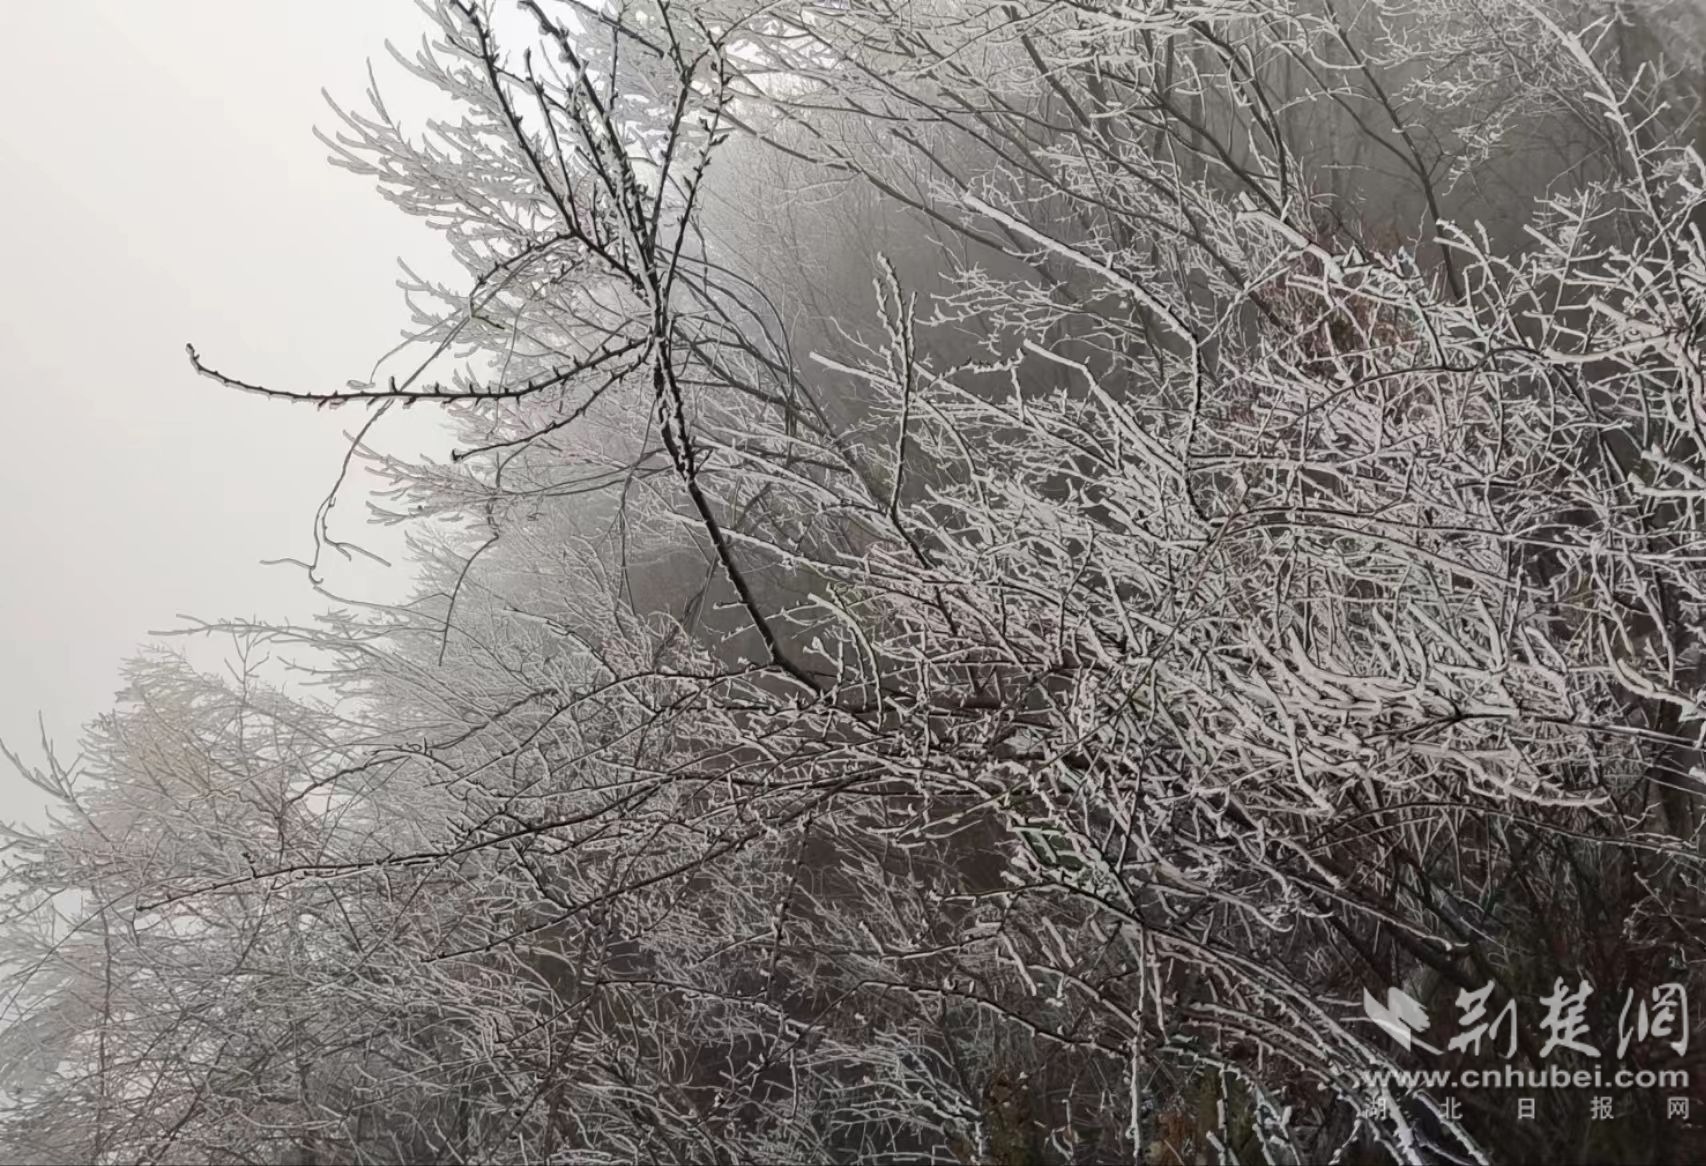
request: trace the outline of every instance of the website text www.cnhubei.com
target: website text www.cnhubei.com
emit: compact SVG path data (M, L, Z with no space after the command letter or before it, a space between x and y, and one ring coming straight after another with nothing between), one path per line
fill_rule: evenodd
M1505 1065L1491 1068L1452 1070L1392 1070L1386 1075L1391 1084L1405 1089L1432 1089L1451 1088L1474 1089L1605 1089L1635 1089L1646 1088L1687 1089L1690 1078L1688 1069L1588 1068L1571 1070L1557 1064L1535 1069Z

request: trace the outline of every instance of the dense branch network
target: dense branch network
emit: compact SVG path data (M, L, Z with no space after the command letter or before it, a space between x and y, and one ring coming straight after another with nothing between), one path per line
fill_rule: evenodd
M1705 178L1683 68L1630 46L1640 12L1562 4L1264 2L1189 6L856 4L833 13L717 0L447 2L434 5L435 39L400 64L458 108L411 139L384 108L342 113L333 159L443 231L469 287L406 286L418 317L409 372L325 394L267 388L189 359L220 386L297 403L444 406L461 444L448 465L370 455L392 517L453 520L416 540L420 593L401 608L331 614L316 627L214 622L244 650L314 658L326 703L268 689L256 665L216 679L167 654L139 661L125 703L92 733L84 775L30 771L67 809L57 829L16 839L8 937L0 1137L41 1157L151 1161L1459 1161L1530 1160L1582 1144L1588 1119L1555 1096L1532 1128L1391 1076L1417 1062L1369 1022L1361 1000L1401 988L1441 1018L1480 986L1517 1001L1579 979L1599 987L1593 1019L1615 1021L1614 991L1701 985L1706 675L1693 632L1706 612ZM1619 1136L1636 1146L1667 1128L1638 1098ZM1545 1057L1527 1034L1510 1055L1532 1069Z

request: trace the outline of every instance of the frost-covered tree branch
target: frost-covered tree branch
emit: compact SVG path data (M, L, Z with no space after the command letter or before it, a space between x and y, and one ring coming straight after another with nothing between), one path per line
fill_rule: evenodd
M1578 976L1605 990L1701 980L1706 678L1694 633L1706 604L1706 239L1696 65L1665 56L1668 12L1640 5L1248 2L1180 6L856 3L836 12L711 0L443 2L434 40L397 62L458 111L407 133L375 90L327 141L336 161L442 231L466 285L406 284L417 326L395 374L326 393L265 387L190 359L221 386L311 404L434 402L458 427L458 455L443 463L358 452L386 482L375 516L417 525L415 599L298 627L232 620L203 627L316 662L323 704L149 659L122 708L92 733L80 781L54 762L33 777L67 806L58 826L17 838L7 918L4 1144L42 1158L159 1161L1518 1161L1578 1153L1588 1117L1560 1093L1515 1128L1496 1102L1392 1084L1415 1060L1368 1020L1361 1000L1399 987L1440 1017L1480 985L1522 1000ZM1608 1158L1693 1134L1639 1110L1605 1142ZM1537 1068L1544 1054L1525 1034L1511 1056Z

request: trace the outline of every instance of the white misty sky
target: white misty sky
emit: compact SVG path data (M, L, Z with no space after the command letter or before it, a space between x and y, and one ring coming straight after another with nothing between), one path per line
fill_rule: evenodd
M365 376L408 321L394 282L400 254L423 273L446 274L441 250L423 225L400 216L360 178L330 167L311 129L335 123L319 90L359 106L371 56L389 101L406 110L409 84L383 53L386 38L412 51L425 19L409 0L86 0L82 3L6 4L8 59L0 72L0 216L7 222L0 369L6 403L0 471L0 738L35 757L38 711L68 760L83 722L112 704L120 664L153 629L181 626L178 614L304 618L323 605L294 568L259 566L261 559L309 554L312 513L332 480L359 412L315 411L224 391L189 371L183 345L192 340L208 362L244 379L326 390ZM416 413L383 421L380 444L400 449L426 441L430 417ZM34 814L38 797L8 770L0 773L0 818ZM361 596L396 595L403 580L367 569L332 577ZM348 497L333 531L353 534L361 499Z

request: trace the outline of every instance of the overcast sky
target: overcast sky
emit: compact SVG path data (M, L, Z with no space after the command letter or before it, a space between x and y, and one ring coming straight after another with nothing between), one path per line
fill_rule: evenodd
M6 399L0 516L0 737L33 755L39 711L68 759L82 723L112 704L120 664L153 629L180 626L179 615L305 617L320 605L297 570L260 566L260 559L309 553L312 512L332 480L357 413L318 412L225 392L188 370L184 343L233 375L303 388L331 388L367 374L407 321L395 283L399 255L427 273L444 274L442 252L424 226L399 216L361 179L330 167L311 129L333 124L320 87L347 103L361 101L369 56L384 67L383 41L413 46L425 20L409 0L87 0L81 3L6 4L9 59L0 74L0 209L8 226L0 362ZM28 787L0 773L0 818L32 810ZM369 595L402 585L370 574L343 581ZM419 444L422 421L410 414L415 436L393 427L388 445Z

